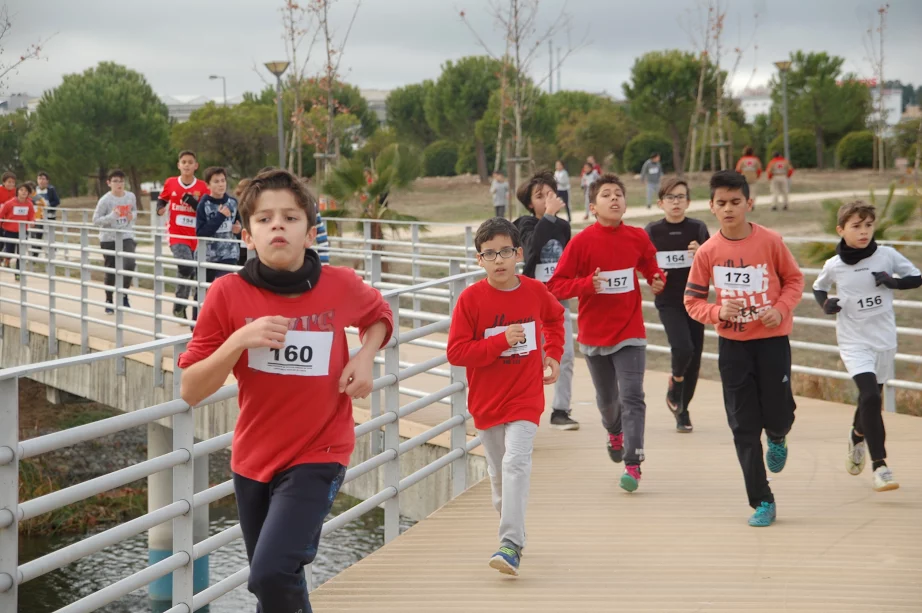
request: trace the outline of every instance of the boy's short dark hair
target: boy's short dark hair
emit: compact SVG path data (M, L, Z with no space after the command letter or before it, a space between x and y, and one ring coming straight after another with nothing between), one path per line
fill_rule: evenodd
M590 203L594 204L599 193L604 185L616 185L620 187L626 198L627 193L625 186L622 180L616 175L612 173L607 173L602 175L590 185L589 191L590 199Z
M650 159L661 156L660 155L660 153L656 151L655 151L651 154Z
M227 173L224 167L210 167L205 170L204 175L204 180L206 183L210 183L211 178L217 175L222 175L227 179Z
M119 178L126 179L126 173L120 169L117 168L110 171L107 177L107 180L111 180L114 178Z
M252 180L249 178L242 178L238 183L234 190L234 196L239 200L246 188Z
M781 153L777 151L776 151L772 153L773 157L778 158L776 157L781 157Z
M751 146L746 146L743 151L743 156L752 156L754 153L753 147Z
M511 240L515 248L521 247L521 240L519 231L512 222L502 217L495 217L484 221L479 227L474 238L475 250L479 253L484 242L486 242L498 236L508 236Z
M532 212L531 200L533 189L538 186L547 186L556 192L557 184L553 172L548 170L538 172L534 175L526 182L519 186L516 193L516 197L525 208Z
M27 195L31 194L32 190L32 189L28 183L23 183L21 184L20 184L16 187L16 191L17 197L20 190L25 190L27 191Z
M43 171L39 171L36 176L39 178L43 177L50 181L50 177L47 172Z
M672 177L663 182L663 183L659 190L658 195L660 201L674 189L679 186L684 186L686 191L686 196L690 196L690 189L688 184L684 179L677 177Z
M186 156L190 156L194 158L197 162L197 156L195 152L191 150L182 150L179 154L177 159L180 160L184 157Z
M710 180L710 199L713 201L716 189L721 188L725 188L733 190L740 190L747 201L750 197L750 189L745 176L733 170L723 170L714 173Z
M249 220L255 209L260 194L265 191L281 191L286 190L292 193L298 206L307 213L307 226L308 230L315 225L318 208L316 200L307 187L296 175L282 168L268 168L261 171L245 185L239 196L238 212L240 216L243 227L249 231Z
M5 183L8 179L12 179L16 180L17 179L16 174L10 171L5 171L0 178L0 183Z
M843 229L850 218L857 215L862 222L868 218L876 222L876 207L862 200L855 200L841 206L837 214L837 226Z
M501 169L495 170L493 174L498 175L505 176L505 174L503 170Z

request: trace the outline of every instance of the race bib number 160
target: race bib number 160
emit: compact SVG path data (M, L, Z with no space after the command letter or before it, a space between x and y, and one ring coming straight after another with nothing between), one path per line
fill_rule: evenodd
M328 376L333 337L333 332L301 331L287 331L284 348L278 349L261 348L248 350L248 366L253 369L273 374L303 376Z

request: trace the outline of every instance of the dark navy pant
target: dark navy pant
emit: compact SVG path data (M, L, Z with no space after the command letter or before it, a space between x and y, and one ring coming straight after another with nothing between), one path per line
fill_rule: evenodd
M299 465L279 473L267 484L233 474L239 517L250 567L248 588L258 599L257 613L311 613L311 609L303 567L313 561L316 556L323 522L343 481L346 468L337 463Z

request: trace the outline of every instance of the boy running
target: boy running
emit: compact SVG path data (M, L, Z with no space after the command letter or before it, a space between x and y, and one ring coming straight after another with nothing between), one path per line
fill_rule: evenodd
M198 166L195 152L184 150L179 155L177 166L180 172L179 177L171 177L166 180L157 202L157 214L161 216L169 209L167 230L169 234L169 244L172 253L175 259L194 260L197 245L196 236L196 208L202 196L209 193L208 184L194 176ZM176 298L186 300L197 295L192 286L180 284L175 289ZM188 280L196 280L196 267L179 265L178 270L178 278ZM176 303L173 307L173 317L186 319L186 306ZM193 307L193 321L197 316L197 307Z
M16 190L17 178L14 172L6 171L0 177L0 205L17 197L17 188Z
M233 434L232 468L241 528L250 565L249 587L264 612L311 611L303 568L316 557L322 525L343 480L355 442L351 397L365 397L371 390L373 357L392 334L393 315L378 291L363 283L351 268L321 267L316 252L311 249L317 204L299 179L285 170L275 169L259 173L243 192L240 203L244 240L257 255L239 273L218 278L211 288L187 350L180 356L179 365L183 369L181 398L193 406L219 389L232 371L238 383L240 414ZM359 353L350 360L345 328L358 325L363 343Z
M501 516L499 531L500 547L488 564L504 574L517 575L525 539L525 516L529 490L533 444L539 421L545 405L544 386L556 382L559 372L559 361L563 352L563 308L541 282L515 274L516 262L523 258L518 229L508 220L497 217L482 223L475 236L478 264L487 271L487 278L471 285L461 293L452 314L447 351L449 363L466 368L469 387L468 404L483 445L491 481L493 505Z
M22 256L24 251L17 242L20 238L20 229L28 230L30 223L35 221L35 213L33 204L30 198L31 189L28 185L24 184L15 189L15 197L5 202L0 205L0 238L7 239L0 249L0 253L10 253L9 257L3 258L3 266L11 266L12 255L17 255L17 266L19 271L23 269ZM15 277L17 281L21 278L18 272Z
M709 238L707 226L699 220L687 218L685 214L689 204L689 186L683 179L673 178L667 180L660 189L658 205L665 213L664 219L647 224L646 231L657 251L657 264L668 274L664 291L655 298L655 305L664 328L671 348L672 370L666 400L667 406L676 418L676 430L681 433L687 433L693 430L689 414L689 406L694 394L698 379L704 340L704 325L689 317L684 305L683 298L688 276L695 253Z
M98 202L93 218L94 225L103 228L100 234L100 248L104 250L115 251L117 246L117 235L122 234L122 251L134 253L136 249L134 222L137 216L136 196L125 189L126 174L121 170L115 169L109 173L107 183L110 189ZM115 287L116 278L114 270L116 263L115 253L104 255L104 265L107 269L104 282L106 286ZM114 314L113 291L106 288L106 314ZM122 263L123 269L127 271L135 271L135 258L123 258ZM123 274L123 289L130 288L132 276ZM128 296L123 294L122 305L130 309Z
M878 246L874 238L876 211L874 206L859 200L844 205L838 210L836 230L842 239L836 249L837 255L827 261L813 286L814 296L826 314L836 315L836 330L841 359L859 389L859 399L849 437L846 470L854 476L864 471L868 449L871 455L874 489L879 492L897 489L899 485L886 463L885 430L881 412L881 390L883 383L894 376L894 359L897 347L897 334L893 302L893 290L913 289L922 286L922 272L892 247ZM834 298L827 297L834 283L839 295Z
M566 203L554 192L558 184L554 175L549 172L542 172L535 175L517 190L517 198L530 213L515 220L514 224L519 231L523 248L524 266L523 273L526 277L533 278L545 283L552 277L558 261L571 237L570 223L556 216ZM564 308L564 350L560 363L560 376L555 386L554 399L552 403L551 428L562 430L579 430L579 423L570 417L572 384L574 361L574 348L572 326L568 302L560 301Z
M657 265L655 249L643 229L622 224L622 220L626 207L626 189L617 175L605 174L591 185L592 212L598 221L575 236L567 246L547 287L560 300L579 297L578 324L578 339L581 351L586 357L604 427L608 433L608 453L614 463L624 461L626 466L619 485L630 493L638 488L641 477L640 465L644 459L645 402L643 384L645 365L646 336L642 313L642 298L637 279L637 271L642 272L656 295L664 290L665 275Z
M793 328L793 312L802 297L803 275L779 234L746 220L746 214L753 209L746 178L734 171L719 171L712 176L710 209L720 223L720 231L696 251L685 294L685 305L690 316L701 323L715 325L719 338L719 363L725 408L745 482L749 504L755 511L748 523L755 527L768 527L776 520L776 504L766 477L765 464L772 473L782 472L788 453L786 437L792 426L796 407L791 388L791 354L788 336ZM709 286L713 282L717 295L716 304L708 304ZM763 464L761 436L763 429L766 433L768 450Z
M204 174L205 181L208 185L209 193L202 196L196 210L196 233L197 237L224 239L219 241L205 241L207 262L229 265L237 265L240 249L239 243L235 239L235 232L241 232L240 224L236 222L238 205L238 200L227 193L227 178L225 169L220 167L209 167ZM209 283L231 272L207 268L205 280Z

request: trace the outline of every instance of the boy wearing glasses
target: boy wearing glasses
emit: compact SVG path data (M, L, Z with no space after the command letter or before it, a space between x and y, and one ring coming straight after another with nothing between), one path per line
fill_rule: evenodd
M666 400L667 407L675 415L677 432L687 433L693 430L689 415L688 408L694 394L699 374L704 338L704 325L690 318L684 306L684 293L695 252L709 237L707 226L700 220L687 218L685 214L690 201L688 184L683 179L673 178L666 181L660 189L658 205L665 213L665 218L646 225L646 231L657 251L657 264L667 275L665 290L655 297L655 305L666 333L671 350L672 374L670 378Z
M516 274L516 265L523 257L519 232L510 221L497 217L482 223L475 237L478 264L487 271L487 278L468 287L459 296L452 315L446 356L452 365L466 367L469 411L480 434L491 480L493 505L501 516L499 530L500 546L488 564L504 574L517 575L525 539L525 514L529 490L533 444L540 417L545 408L544 386L555 383L559 374L559 363L563 353L564 309L540 281Z

